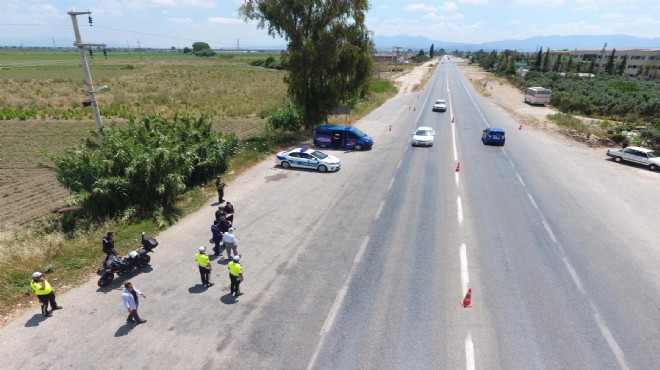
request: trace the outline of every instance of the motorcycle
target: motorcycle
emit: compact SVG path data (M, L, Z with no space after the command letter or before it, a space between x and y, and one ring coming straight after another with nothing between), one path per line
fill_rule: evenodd
M104 287L110 284L113 280L115 275L120 276L133 271L138 268L143 267L149 264L151 257L147 254L153 251L154 248L158 246L158 241L152 237L146 237L144 231L142 234L141 247L135 251L131 251L127 257L110 256L103 264L103 272L98 281L98 287Z

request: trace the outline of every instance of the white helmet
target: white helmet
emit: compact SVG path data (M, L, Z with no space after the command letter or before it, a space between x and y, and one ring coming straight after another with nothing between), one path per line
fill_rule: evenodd
M34 272L32 275L33 279L36 279L44 275L40 272Z
M198 248L200 253L204 253L206 250L207 249L203 246L201 246Z
M131 258L135 258L139 256L137 255L139 255L137 251L132 251L129 253L129 257Z
M241 258L240 255L236 254L238 255L233 256L233 260L237 262L239 262Z

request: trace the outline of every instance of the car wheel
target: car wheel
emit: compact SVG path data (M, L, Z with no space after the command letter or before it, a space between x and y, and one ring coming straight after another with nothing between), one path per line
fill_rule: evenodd
M361 151L363 149L362 145L358 144L355 145L355 150L357 151Z
M324 165L319 165L321 166L317 166L319 167L317 168L319 172L327 172L327 167Z
M658 166L654 164L650 164L649 167L649 168L651 171L655 171L658 170Z
M284 162L281 163L281 166L286 169L290 168L291 166L289 162L284 161Z
M614 161L618 163L620 163L622 160L622 158L617 156L618 157L614 157Z

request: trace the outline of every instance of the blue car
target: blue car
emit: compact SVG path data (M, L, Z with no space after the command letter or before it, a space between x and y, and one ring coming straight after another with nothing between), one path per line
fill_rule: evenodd
M336 148L340 148L359 151L365 149L369 149L373 146L374 142L372 138L357 128L349 126L327 125L316 126L314 133L314 144L323 148L329 147Z
M500 128L488 128L483 130L481 141L485 145L493 144L496 145L504 146L505 142L505 131Z

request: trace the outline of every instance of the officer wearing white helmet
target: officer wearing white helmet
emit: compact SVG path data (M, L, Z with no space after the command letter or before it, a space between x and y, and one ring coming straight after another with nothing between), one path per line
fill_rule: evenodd
M39 272L34 272L32 275L32 280L30 285L35 292L41 304L42 314L47 317L51 317L53 315L49 312L48 308L49 302L52 310L57 310L62 308L62 306L58 306L55 300L55 295L51 286L45 277L43 273Z
M227 266L229 270L230 284L230 294L233 294L234 298L244 294L240 290L240 284L243 280L243 271L242 266L240 263L241 256L237 254L233 256L233 260L228 263Z
M215 284L210 282L210 273L212 270L212 266L209 261L209 257L205 253L206 249L203 245L198 248L199 252L195 256L195 260L198 264L198 266L202 283L207 288L212 286Z

